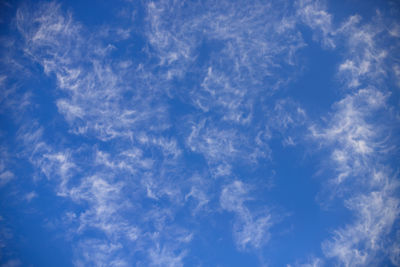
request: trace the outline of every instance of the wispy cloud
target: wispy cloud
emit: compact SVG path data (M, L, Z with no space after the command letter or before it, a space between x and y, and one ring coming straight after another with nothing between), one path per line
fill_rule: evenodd
M301 0L296 2L297 6L297 13L301 21L313 29L314 36L313 37L318 40L322 43L324 47L331 48L335 48L335 30L332 24L332 16L327 10L324 1Z
M236 217L233 228L234 236L237 246L241 249L245 249L251 246L257 248L269 241L270 235L270 228L275 223L271 214L267 211L261 211L259 215L258 215L246 207L245 202L250 201L249 190L245 184L239 181L234 181L233 183L224 187L221 193L220 200L221 207L226 210L235 213Z
M338 176L328 182L327 189L332 191L335 197L343 197L345 206L354 213L356 219L342 228L335 230L332 240L328 240L323 243L323 249L326 256L336 258L346 266L355 266L373 264L378 264L382 254L391 241L390 233L399 216L398 210L399 200L396 196L398 188L395 175L386 162L391 152L391 145L384 129L388 125L371 123L371 117L376 115L378 110L383 110L387 108L387 96L378 90L371 88L359 90L357 93L347 96L336 104L336 112L330 121L330 125L321 131L311 127L312 133L317 140L321 140L324 146L331 146L331 160Z
M339 73L343 76L349 87L357 87L364 86L367 84L377 84L372 80L375 79L378 81L384 77L388 70L385 64L385 61L392 48L380 45L379 39L384 40L388 38L387 33L384 29L383 23L379 17L375 17L374 22L370 24L361 24L361 17L358 15L354 15L344 22L338 30L338 34L344 35L347 42L348 50L350 56L341 63L339 67Z
M391 166L390 159L395 151L395 144L391 141L393 128L391 124L397 120L391 110L390 102L391 94L384 84L390 70L389 52L399 46L390 40L384 20L378 10L374 19L363 23L360 15L353 15L338 27L332 24L332 15L317 1L300 1L299 6L299 14L303 21L322 37L320 38L324 44L334 48L342 43L346 49L343 60L338 67L338 77L343 78L345 90L342 98L333 105L333 112L321 125L315 124L310 127L311 136L324 148L330 151L330 160L324 163L335 170L335 176L328 180L325 186L324 197L319 199L329 203L326 192L343 201L345 207L353 213L354 219L338 229L334 230L332 238L323 242L322 247L328 263L350 266L379 265L383 259L389 258L387 247L393 246L394 238L393 232L399 219L398 207L399 203L397 175ZM394 46L387 46L390 41Z
M13 179L15 178L15 176L13 172L7 167L6 162L10 157L9 156L7 152L3 149L4 150L0 150L1 159L0 160L0 187L4 186L5 185Z
M56 2L24 3L18 9L13 23L18 35L3 42L4 60L13 70L0 73L0 114L10 114L17 142L15 156L21 160L27 160L33 168L34 183L51 187L55 197L68 203L59 218L46 218L61 228L67 242L76 242L73 263L78 266L96 265L119 266L184 266L198 244L191 245L201 233L198 220L205 217L230 213L223 225L230 225L236 248L242 252L260 252L270 243L280 216L272 212L269 203L252 192L257 188L265 186L265 170L274 172L271 160L274 156L271 143L277 141L285 148L309 141L305 135L308 128L309 137L330 155L324 162L335 175L325 183L329 195L340 199L355 218L340 225L322 245L324 254L310 259L304 266L321 266L332 262L346 265L379 264L382 257L389 257L395 265L399 262L397 243L392 232L399 218L396 175L387 160L396 148L391 139L389 122L395 121L390 101L391 93L379 85L390 71L397 75L398 64L389 55L397 49L381 45L378 38L398 38L397 29L393 23L389 29L363 22L359 15L352 16L338 27L322 1L297 1L294 5L287 1L232 3L228 1L190 3L164 0L127 4L126 13L140 6L141 14L134 18L144 23L139 27L90 26L78 21L72 12ZM338 90L340 98L323 121L311 122L307 111L298 100L287 96L288 85L304 71L298 56L306 45L299 25L309 25L315 40L330 51L345 48L344 57L337 66L337 76L347 88ZM0 151L0 187L5 187L20 178L8 166L8 153ZM42 197L39 188L27 188L23 193L24 204L31 205ZM37 91L26 84L40 76L48 85ZM380 25L384 25L384 19L376 18ZM42 96L44 105L37 102ZM28 71L26 65L35 66Z
M335 230L333 239L323 243L323 247L325 254L329 257L336 257L346 266L358 266L374 264L379 264L381 255L387 253L386 249L391 242L389 235L395 222L399 216L399 206L400 202L395 193L398 186L395 182L386 181L387 184L383 187L369 193L358 195L346 201L346 206L356 214L356 221L341 229Z
M355 217L353 221L334 231L332 239L326 240L323 244L323 250L326 256L337 260L345 266L352 266L375 265L380 264L381 260L388 257L386 249L393 242L391 233L399 216L398 210L399 200L397 196L398 184L388 161L394 150L393 144L390 140L390 133L391 129L389 121L395 119L390 115L381 117L382 112L390 114L390 106L387 102L391 94L372 86L377 81L371 82L367 79L378 79L385 74L375 67L381 65L385 54L384 49L377 46L372 37L374 31L354 29L348 30L355 21L359 22L359 17L354 16L338 32L348 31L350 44L349 54L352 59L345 61L339 68L339 72L350 71L351 76L348 87L357 87L361 85L359 81L363 80L372 85L364 89L359 89L354 93L349 93L334 105L334 112L325 127L319 129L311 127L312 136L324 146L331 150L331 163L336 170L337 176L331 180L327 186L336 197L343 198L345 207L352 211Z

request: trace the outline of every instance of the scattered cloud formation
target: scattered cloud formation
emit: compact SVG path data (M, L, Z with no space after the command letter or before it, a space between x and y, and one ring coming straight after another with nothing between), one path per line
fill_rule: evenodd
M49 1L19 1L2 6L8 15L1 19L0 107L0 194L0 263L5 266L40 265L115 266L241 266L246 264L265 266L372 266L400 264L399 233L398 135L399 131L399 25L396 7L387 3L367 3L375 12L372 18L356 3L311 0L287 1L213 1L185 2L161 0L157 1L120 1L96 4ZM321 114L313 114L312 105L317 106ZM352 7L356 12L347 14Z

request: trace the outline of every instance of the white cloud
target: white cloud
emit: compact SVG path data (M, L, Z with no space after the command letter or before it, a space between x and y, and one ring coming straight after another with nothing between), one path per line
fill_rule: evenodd
M324 262L321 258L313 257L309 257L309 259L305 262L307 263L295 263L294 265L288 264L287 267L297 266L300 267L320 267L325 266L324 263Z
M93 239L89 239L82 242L75 248L75 252L77 255L74 261L74 266L86 266L90 265L101 266L111 266L116 267L129 266L128 262L121 259L120 255L118 255L118 251L122 248L122 244L114 243L109 241L105 243L103 240Z
M389 245L387 250L388 252L389 257L392 263L396 266L400 265L400 247L398 243L398 241L400 237L400 232L398 229L395 234L395 236L394 240L391 245Z
M335 32L334 28L332 24L332 15L326 11L326 9L321 1L305 0L301 0L296 2L297 6L297 13L303 23L304 23L314 30L315 38L321 39L323 46L330 48L335 48Z
M400 65L396 64L394 64L393 67L393 71L394 73L397 86L400 87Z
M18 31L25 37L25 45L24 52L34 60L41 64L48 75L56 75L58 87L66 93L68 97L57 100L58 111L63 114L72 127L72 132L76 134L93 135L102 140L107 140L119 137L131 138L133 130L144 123L152 125L149 129L165 129L168 124L164 105L156 100L151 92L146 95L138 95L148 90L143 90L125 101L120 96L127 92L131 92L129 84L132 79L124 75L130 73L130 70L121 71L114 68L119 65L114 62L109 64L103 62L104 54L92 53L103 48L100 42L102 37L86 33L84 28L75 21L70 14L64 14L59 5L52 3L42 4L32 12L28 12L26 7L18 9L17 18ZM107 44L105 49L111 45ZM88 39L85 35L89 35Z
M203 67L194 70L199 76L200 88L188 88L184 93L206 118L204 122L196 123L187 137L186 144L192 151L203 155L213 176L227 178L232 173L233 163L239 161L250 165L269 156L265 125L257 126L256 134L244 135L242 129L236 130L233 126L249 124L259 95L285 84L288 75L281 74L283 64L294 71L295 53L304 45L300 35L295 31L293 18L284 16L266 4L256 3L243 10L227 3L215 10L209 8L194 18L187 18L184 24L174 18L182 6L167 1L156 4L149 3L146 10L147 37L152 47L147 56L159 59L156 67L133 61L111 59L110 54L119 50L118 40L129 38L130 32L101 28L101 33L93 33L78 23L70 13L65 13L60 5L53 3L38 4L33 7L25 6L17 11L16 26L24 39L24 53L33 61L40 64L47 75L55 77L57 84L54 95L63 97L55 98L56 107L68 124L70 134L89 139L97 145L80 144L65 150L63 145L45 141L46 128L35 123L32 127L22 127L18 134L31 163L49 179L58 183L57 194L71 200L83 210L66 210L66 225L82 245L75 264L85 265L97 256L96 250L103 252L99 259L114 265L122 264L130 258L122 252L121 243L141 250L158 242L160 249L148 250L154 264L180 264L184 254L164 248L177 236L167 233L178 227L171 219L179 207L195 202L193 214L210 209L210 185L184 179L192 170L180 171L182 150L177 138L167 138L164 131L170 130L171 124L167 102L170 96L180 95L179 89L171 88L169 82L186 74L185 66L199 59L198 49L201 41L221 43L218 60L213 57ZM259 247L269 239L270 215L254 215L243 204L243 213L239 213L233 232L239 248ZM93 240L83 236L90 230L102 232L106 238ZM190 234L180 236L177 248L191 241ZM145 208L140 198L158 203L155 207ZM181 124L183 128L200 121L195 117ZM169 207L155 208L163 201L170 203ZM152 240L153 231L159 231L160 237ZM209 112L216 112L217 123L208 123L215 118ZM118 37L111 42L104 40L114 34ZM98 147L106 144L112 153ZM130 221L127 214L138 219L134 222ZM124 240L127 232L130 240ZM200 37L192 37L198 32ZM208 182L210 177L203 177Z
M341 183L349 176L353 174L357 176L364 172L368 172L370 166L366 165L366 161L370 159L370 156L379 153L381 136L383 133L375 126L369 123L369 117L373 115L375 111L386 107L385 100L388 97L381 92L373 88L363 89L352 95L349 95L335 104L336 108L336 112L333 117L329 126L321 131L312 126L311 130L313 137L328 143L335 145L331 157L334 162L336 162L339 174L335 182Z
M175 267L184 266L182 261L185 256L186 253L184 251L179 253L175 253L166 247L158 247L150 250L149 255L151 262L151 266L162 266Z
M387 258L386 249L392 241L390 233L399 216L399 207L400 201L396 195L398 186L387 162L391 144L388 140L386 130L389 117L384 120L377 120L376 115L378 111L387 110L388 106L387 102L388 96L373 87L366 89L360 89L357 93L350 94L335 104L335 112L325 128L318 130L314 127L311 128L312 136L320 141L322 146L330 147L332 163L337 173L337 178L329 181L326 187L336 197L343 197L346 208L353 212L355 218L344 226L334 231L333 237L323 242L323 250L326 257L334 259L345 266L379 265L383 256Z
M26 201L29 202L31 201L38 196L36 192L32 191L32 192L27 193L25 196Z
M370 193L360 195L350 199L346 203L347 207L353 211L357 217L356 221L342 229L336 230L334 234L333 240L325 241L323 247L325 254L329 257L336 257L346 266L364 266L372 263L376 264L378 253L386 253L388 238L394 223L398 219L399 213L399 199L393 196L396 185L390 184L384 188L380 188L381 191L374 191Z
M244 250L250 247L257 248L267 243L270 237L270 232L269 230L274 223L271 214L265 211L258 215L257 215L245 206L245 202L252 199L248 196L249 190L246 185L239 181L234 181L233 183L225 186L221 192L220 201L221 207L226 210L235 213L236 217L233 228L234 237L238 248Z
M5 171L0 173L0 187L4 186L6 184L15 177L13 173L7 170Z
M343 77L350 88L355 88L369 84L376 84L372 79L377 79L378 81L385 75L387 71L384 63L390 51L386 50L390 47L380 45L380 39L385 40L386 31L383 31L384 27L377 17L376 19L369 24L360 24L361 18L359 15L353 15L345 22L344 22L338 30L338 34L339 34L345 37L348 52L347 57L339 66L339 74Z
M234 214L233 237L239 250L257 250L269 241L276 218L264 207L255 209L251 204L252 179L234 173L235 168L252 168L269 160L271 153L268 143L277 132L284 145L296 145L300 140L301 128L308 124L307 113L294 100L273 98L277 89L284 87L296 73L296 54L305 45L296 27L297 19L310 26L325 47L335 48L343 36L348 40L349 55L337 68L344 75L349 87L358 87L367 79L378 77L388 52L375 44L374 40L381 32L372 26L359 26L360 17L354 16L335 31L331 16L319 1L298 1L296 17L257 0L242 6L223 2L192 7L174 1L146 2L145 37L149 43L142 51L147 58L144 62L109 56L120 51L118 41L131 38L131 30L104 27L93 33L78 23L70 13L64 13L60 5L53 3L37 4L32 10L27 5L17 11L16 25L24 40L24 52L32 61L40 64L46 74L56 79L57 87L48 95L55 95L54 101L60 114L64 116L69 132L59 144L45 138L47 128L29 115L17 133L23 153L37 169L56 185L55 192L80 208L65 211L65 225L79 243L74 263L79 266L93 265L128 266L135 252L145 253L147 259L140 264L159 266L182 266L186 255L190 253L187 247L196 234L180 227L174 218L185 207L192 216L213 210L215 197L221 208ZM355 220L336 231L332 238L324 243L324 253L329 258L336 258L343 264L371 263L371 257L385 246L385 237L397 218L398 199L394 197L395 185L380 165L373 161L387 149L380 127L370 121L370 116L385 108L388 95L372 86L351 93L336 104L335 112L326 125L311 127L311 134L322 146L331 148L331 160L337 173L335 181L339 189L348 193L354 187L347 187L347 180L360 185L346 202L346 206L357 215ZM203 173L193 176L194 170L186 168L185 153L199 155L205 159ZM195 114L174 116L169 100L179 101ZM0 185L11 179L13 175L5 168L0 168ZM398 251L393 240L389 254L398 263ZM314 257L308 266L320 266L324 260ZM32 105L27 93L20 105ZM40 191L32 191L24 198L29 201ZM88 238L85 233L100 233L98 238ZM0 75L0 86L9 81ZM82 140L65 149L71 140ZM193 86L184 82L185 78L193 79ZM208 46L204 55L200 51L202 45ZM219 199L216 188L223 185Z
M399 200L396 195L398 185L388 162L393 145L390 139L390 128L391 115L384 116L378 115L382 112L390 114L388 100L391 94L383 89L382 79L386 76L387 70L386 58L391 47L383 44L387 39L379 12L371 22L361 24L361 17L357 15L352 16L333 32L338 40L345 39L346 52L344 59L338 67L339 76L344 77L345 86L352 89L366 87L365 89L357 89L353 92L346 95L334 105L334 113L331 118L327 118L327 125L319 129L315 125L310 128L313 137L320 142L321 146L327 148L331 151L331 160L328 164L336 170L337 177L328 181L325 192L331 192L334 196L342 198L347 208L354 213L354 219L335 231L331 239L325 240L322 245L324 253L328 260L348 266L380 265L383 258L388 258L387 247L399 242L394 241L391 232L399 217Z

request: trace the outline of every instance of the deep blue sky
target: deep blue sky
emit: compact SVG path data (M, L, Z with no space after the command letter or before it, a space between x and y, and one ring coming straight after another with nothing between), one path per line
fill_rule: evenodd
M400 6L398 1L310 1L169 1L0 1L0 266L374 266L400 266L399 132L400 50Z

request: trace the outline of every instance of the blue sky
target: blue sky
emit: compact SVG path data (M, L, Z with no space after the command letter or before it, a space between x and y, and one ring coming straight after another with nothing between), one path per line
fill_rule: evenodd
M399 131L400 109L400 6L398 1L315 1L309 0L287 1L142 1L1 1L0 20L0 266L383 266L400 266Z

